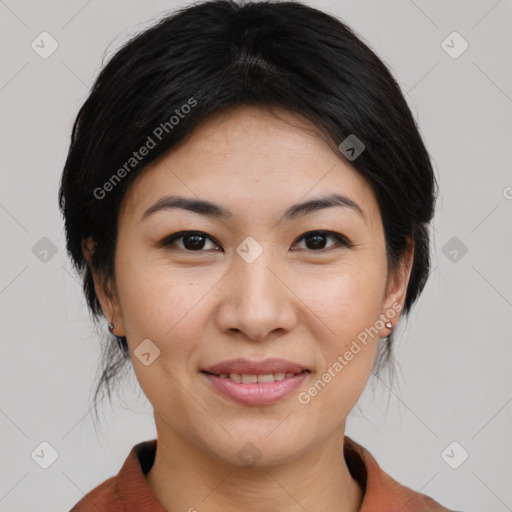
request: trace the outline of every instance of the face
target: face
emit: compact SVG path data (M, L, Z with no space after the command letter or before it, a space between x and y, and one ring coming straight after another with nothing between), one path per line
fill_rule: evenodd
M277 111L279 116L251 106L220 113L203 123L188 140L145 170L130 187L120 210L115 261L115 280L110 281L110 300L97 282L97 289L106 317L116 323L116 335L126 335L136 376L155 413L159 438L179 439L220 460L241 465L240 451L251 441L264 463L273 464L295 458L330 440L340 430L366 384L376 356L379 337L386 337L391 330L383 325L389 320L396 326L409 277L412 252L399 272L388 274L383 227L376 199L367 181L325 143L307 122L286 111ZM258 362L268 358L280 358L303 366L308 372L276 384L290 389L282 396L273 388L267 403L251 398L245 400L218 390L218 377L208 377L202 371L215 364L240 358ZM167 195L211 202L231 214L220 216L157 203ZM295 205L335 194L345 197L345 205L300 209L293 214L285 213ZM240 385L230 380L229 388Z

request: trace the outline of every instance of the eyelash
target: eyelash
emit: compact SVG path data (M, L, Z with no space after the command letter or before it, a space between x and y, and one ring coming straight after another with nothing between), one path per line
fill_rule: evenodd
M182 231L174 234L170 235L163 239L159 245L163 247L167 247L174 244L173 243L177 240L184 238L186 236L197 236L208 239L217 245L220 246L214 239L205 233L200 231ZM309 231L300 236L295 243L309 236L322 235L336 239L337 241L342 247L351 248L352 244L343 236L335 232L323 230L318 230L314 231ZM336 248L334 245L327 248L317 250L305 249L310 252L315 253L320 253L332 250L333 247ZM194 251L179 247L176 249L191 253L197 253L206 252L205 250L201 249Z

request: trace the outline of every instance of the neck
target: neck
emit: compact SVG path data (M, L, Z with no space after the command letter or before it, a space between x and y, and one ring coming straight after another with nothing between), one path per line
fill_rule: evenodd
M168 512L207 510L211 512L237 512L242 509L248 512L281 512L306 510L310 512L333 510L340 512L356 512L360 510L363 494L360 485L352 478L343 455L344 430L313 449L282 464L263 466L256 465L251 467L231 464L199 449L177 434L167 432L164 437L158 436L157 449L154 464L146 476L146 480L158 500Z

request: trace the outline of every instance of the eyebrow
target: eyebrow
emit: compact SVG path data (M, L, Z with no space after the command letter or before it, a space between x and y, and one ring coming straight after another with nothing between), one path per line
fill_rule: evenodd
M205 200L190 198L179 196L164 196L146 210L142 216L141 221L158 211L176 209L182 209L190 211L213 218L226 219L232 218L234 215L232 211L214 203ZM284 221L290 221L320 210L333 207L340 207L347 208L357 213L366 220L366 216L362 208L352 199L342 194L333 194L328 196L318 197L289 207L284 213L282 217Z

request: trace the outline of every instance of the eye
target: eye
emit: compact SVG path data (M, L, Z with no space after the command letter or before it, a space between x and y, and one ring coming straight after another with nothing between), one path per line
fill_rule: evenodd
M178 245L179 248L190 252L202 252L205 247L205 241L210 241L215 249L219 245L215 243L213 239L204 233L199 231L181 231L183 232L176 233L165 238L161 243L162 246L174 245ZM182 246L174 243L178 240L183 240Z
M216 249L221 246L211 237L204 232L196 231L182 231L166 237L159 245L167 247L173 245L183 250L190 252L203 252L208 248L206 243L210 242L212 246L210 249ZM315 252L319 252L331 248L337 244L332 244L326 248L325 245L325 240L329 238L334 239L340 246L351 247L352 245L347 239L338 233L327 231L311 231L301 236L297 241L306 240L306 246L298 249L306 249ZM181 244L177 244L176 241L182 241Z
M350 242L341 235L337 233L328 231L312 231L307 233L297 240L308 240L312 243L306 243L306 248L315 251L321 251L327 249L323 246L325 245L325 240L328 238L334 239L337 243L343 246L351 247ZM333 244L327 248L330 248L337 244Z

